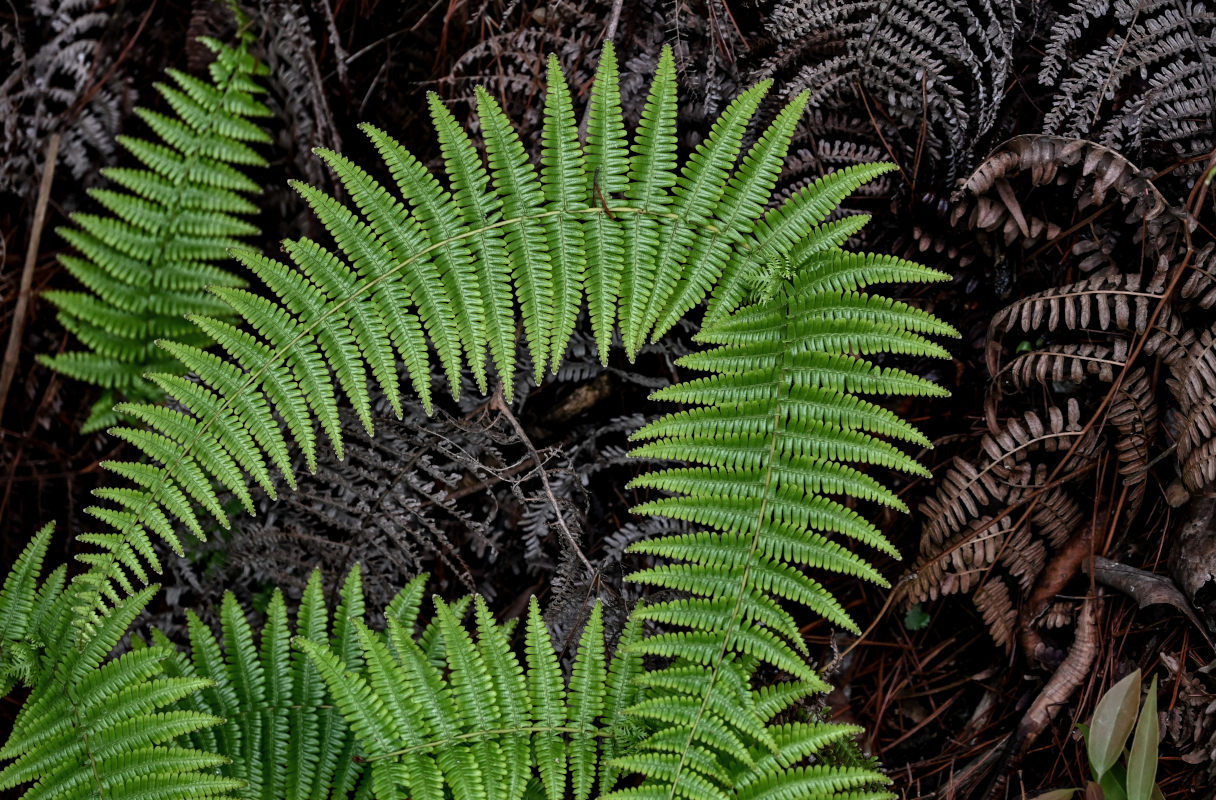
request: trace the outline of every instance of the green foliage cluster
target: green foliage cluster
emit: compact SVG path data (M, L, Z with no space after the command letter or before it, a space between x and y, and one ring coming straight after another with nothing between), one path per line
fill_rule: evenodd
M795 98L742 154L742 142L768 85L745 90L682 165L676 155L673 54L665 49L637 130L629 141L621 115L615 56L607 43L592 91L586 142L580 145L570 91L552 59L539 170L491 96L477 93L486 159L435 97L430 103L445 163L446 187L385 132L366 129L395 182L395 192L340 154L321 150L355 207L307 186L298 187L334 240L334 249L304 238L284 243L291 265L247 252L238 256L266 285L261 293L220 285L213 293L243 325L205 313L190 317L215 348L167 340L161 343L192 375L153 374L173 404L118 407L145 425L115 430L147 459L107 465L133 485L99 489L101 532L80 535L87 569L67 584L60 569L40 594L32 590L47 541L42 534L0 598L22 613L50 603L49 622L18 624L3 646L10 673L35 687L8 746L0 787L34 782L29 794L122 797L176 796L502 798L887 798L886 779L868 762L833 757L858 729L822 722L804 704L825 689L799 632L799 606L853 631L857 627L810 571L827 569L882 583L857 546L894 552L881 533L848 503L855 499L904 508L868 467L924 472L894 441L928 444L919 432L867 396L943 393L918 376L868 361L873 354L946 355L929 337L955 333L929 314L862 291L872 283L941 280L943 274L897 258L844 252L840 246L867 218L828 219L844 196L888 168L871 164L834 173L773 206L772 192L806 96ZM707 298L707 319L696 339L712 347L682 359L681 366L708 374L659 391L658 398L695 405L643 428L635 454L690 463L643 474L634 485L669 493L636 510L696 523L704 530L640 543L633 548L648 564L630 578L662 590L662 601L636 607L620 640L610 649L597 608L586 623L567 676L534 601L523 624L523 655L513 649L512 623L497 623L481 599L436 604L430 621L421 621L422 581L414 581L386 610L383 634L367 626L356 571L331 622L315 577L296 616L294 638L281 596L272 600L259 643L232 597L221 608L223 643L194 616L188 657L162 638L103 664L104 656L150 596L156 537L180 551L178 524L202 537L207 515L226 526L225 490L252 509L250 481L273 494L272 467L292 483L291 448L315 468L318 427L341 452L338 406L344 398L371 428L371 382L399 409L403 378L431 408L431 348L455 393L466 363L483 392L495 374L507 394L514 383L518 326L537 379L560 363L584 300L604 360L617 332L629 357ZM182 792L159 782L176 771Z
M217 55L210 67L211 84L172 68L166 72L174 83L156 85L172 115L138 107L135 112L162 141L156 143L125 135L118 140L143 166L105 168L102 173L121 189L99 189L89 192L109 214L74 214L74 226L58 231L78 252L59 257L62 264L85 288L43 293L58 309L58 319L88 349L41 357L42 362L61 373L105 388L83 430L101 430L123 419L112 410L117 400L158 401L162 391L144 375L148 372L182 373L182 367L154 343L160 337L200 345L207 339L182 316L189 313L225 317L231 313L209 286L239 287L245 282L219 264L242 237L258 232L244 217L258 210L248 198L260 188L241 168L264 165L264 160L249 144L269 142L269 137L253 120L271 113L255 96L265 91L254 79L268 70L247 51L252 37L244 36L235 49L208 37L199 40Z
M1086 797L1095 796L1111 800L1164 800L1164 796L1156 782L1159 757L1158 747L1159 723L1157 712L1157 678L1153 677L1141 708L1139 701L1141 690L1141 672L1137 669L1113 685L1099 699L1090 722L1085 725L1078 725L1084 739L1092 777L1085 788L1068 788L1049 791L1036 796L1035 800L1070 800L1080 792ZM1132 740L1130 750L1126 748L1129 736Z

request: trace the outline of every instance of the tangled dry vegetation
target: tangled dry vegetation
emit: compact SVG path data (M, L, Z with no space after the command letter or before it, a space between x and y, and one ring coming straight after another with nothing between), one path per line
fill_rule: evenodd
M365 147L352 131L359 120L399 133L412 150L435 158L422 93L435 89L463 121L476 84L488 84L523 130L539 132L545 53L556 53L576 93L586 92L604 36L616 40L626 114L636 114L662 44L673 44L682 81L682 147L695 146L729 97L763 77L776 81L769 116L804 88L812 94L781 185L786 193L831 170L881 158L899 167L848 202L875 217L861 246L909 255L953 275L950 285L920 290L920 302L964 331L952 370L926 366L955 394L948 404L899 408L934 437L933 479L904 481L912 521L879 520L905 559L880 565L895 589L848 588L853 617L874 622L859 640L817 624L805 630L831 673L833 713L867 727L866 747L886 765L905 797L1007 798L1080 781L1085 761L1073 731L1105 688L1136 667L1161 677L1165 798L1209 797L1216 777L1216 682L1206 668L1216 651L1216 198L1216 6L1197 0L1002 2L939 0L807 0L536 3L494 0L425 4L329 0L248 0L276 113L260 227L294 237L313 224L286 180L299 178L340 194L312 147ZM638 469L623 456L645 394L677 379L678 344L646 349L636 365L595 366L589 331L580 327L563 371L538 387L520 383L514 408L467 405L460 416L408 416L374 441L353 439L348 456L290 498L259 501L261 515L174 565L159 621L171 624L177 598L211 599L225 587L256 603L269 584L303 583L318 562L334 577L358 560L376 605L424 568L452 595L477 587L517 614L542 578L553 579L552 624L581 604L589 587L563 580L574 554L552 524L558 512L576 524L581 550L624 602L637 590L621 585L625 547L670 523L632 519L617 486ZM91 0L37 0L30 9L0 11L0 50L9 64L0 88L0 222L4 233L3 328L24 330L3 416L5 563L42 521L58 518L70 529L114 444L74 433L93 400L33 362L67 344L45 303L18 312L20 263L31 234L47 136L61 134L52 209L32 278L34 291L62 284L53 222L86 203L91 175L115 156L115 135L134 126L132 103L151 97L150 78L188 49L179 31L212 31L223 22L203 0L159 6L133 17Z

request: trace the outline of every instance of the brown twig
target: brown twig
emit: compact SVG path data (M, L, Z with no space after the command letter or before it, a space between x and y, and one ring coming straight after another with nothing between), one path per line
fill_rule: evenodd
M568 544L591 575L595 576L598 572L583 552L576 538L566 523L560 504L553 491L541 457L520 423L511 410L502 393L501 386L498 386L489 406L499 412L510 424L521 442L528 451L536 466L545 493L555 513L557 524Z
M0 373L0 419L2 419L12 381L16 370L27 312L34 268L39 250L42 231L44 226L60 143L60 133L52 133L48 141L44 169L36 203L30 238L22 271L12 325Z
M610 41L615 40L623 5L623 0L614 0L612 7L610 11L607 24L604 33L604 39Z

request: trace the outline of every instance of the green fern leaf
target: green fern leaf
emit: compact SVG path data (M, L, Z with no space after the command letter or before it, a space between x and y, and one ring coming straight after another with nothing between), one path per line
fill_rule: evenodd
M748 282L766 254L790 252L805 235L807 230L823 221L843 199L865 183L897 168L891 163L870 163L850 166L832 173L806 186L783 204L768 211L752 230L758 246L746 252L734 252L723 270L722 278L712 293L705 321L709 326L734 311L746 298Z
M412 298L418 305L420 317L445 369L454 394L458 394L462 344L480 386L485 387L484 358L485 341L483 300L472 266L472 256L461 233L460 214L451 197L421 163L388 135L369 125L363 128L388 166L403 196L411 204L425 247L394 251L399 263L412 265L405 275L410 277ZM399 214L396 229L407 236L412 226L410 218Z
M201 691L209 682L200 679L164 677L160 666L172 653L165 646L134 650L103 664L107 655L156 590L151 586L118 604L82 651L62 641L53 646L53 671L40 680L14 722L9 739L0 750L0 760L11 761L0 772L0 791L30 784L21 796L28 800L47 798L230 797L241 783L216 774L214 769L226 760L221 756L180 746L176 742L184 736L219 723L220 719L203 713L171 709L174 704Z
M606 673L601 606L597 603L594 607L581 637L572 671L569 696L570 724L574 731L571 737L569 758L575 800L587 800L595 781L597 753L595 720L603 713Z
M910 306L855 292L858 260L836 249L840 232L826 232L796 250L800 259L789 278L771 275L762 282L762 300L706 325L696 339L721 346L681 359L680 366L714 372L714 378L687 382L660 394L702 405L649 424L633 438L649 441L632 452L639 457L687 460L694 465L644 474L631 485L674 492L673 496L649 501L635 511L694 521L714 531L664 537L634 545L630 550L674 560L633 574L630 579L690 595L645 607L639 614L666 627L633 646L639 653L671 660L671 665L643 677L653 694L628 712L665 725L670 731L645 741L639 754L626 761L674 796L689 778L709 792L736 788L708 766L724 763L731 753L763 752L774 747L763 721L778 709L771 706L763 713L735 659L746 657L794 675L800 685L826 689L810 669L796 624L780 601L799 603L838 626L860 632L841 605L803 570L826 569L882 582L882 577L859 556L831 538L844 536L893 552L876 528L834 498L849 497L903 507L887 488L846 462L927 474L916 462L880 435L923 442L923 437L879 408L854 396L854 392L893 387L803 378L827 357L847 376L872 377L870 369L849 366L873 352L944 356L946 352L920 334L957 336L953 328ZM778 769L797 787L849 787L874 784L874 773ZM945 276L912 264L891 262L887 274L905 279L938 280ZM674 726L686 741L673 751L667 737ZM807 214L823 212L819 200L807 198Z
M489 672L500 711L502 728L517 732L503 735L500 739L505 763L502 786L504 797L519 797L523 795L530 774L531 752L531 740L526 731L531 723L526 701L527 689L523 669L510 650L509 642L501 627L495 623L483 598L475 597L475 611L478 635L478 648Z
M540 179L547 208L556 214L546 220L548 248L552 258L554 321L551 337L549 362L554 375L564 357L581 306L587 269L583 222L575 213L586 207L588 201L583 151L579 148L577 127L571 96L556 56L550 55L548 63L547 95L545 100Z
M559 800L565 794L567 766L564 740L555 732L565 725L565 695L560 667L534 595L530 600L528 617L526 622L527 680L534 722L538 729L533 736L533 750L547 797L551 800Z
M60 321L87 349L40 358L48 366L67 375L111 389L95 405L85 430L96 430L119 419L110 409L116 398L154 402L164 395L145 375L147 371L181 373L181 366L152 344L158 337L199 346L208 343L183 326L182 314L222 315L227 311L206 293L208 285L239 287L242 279L215 265L256 228L240 217L257 211L244 197L260 189L237 169L266 163L249 144L271 141L253 120L271 114L254 96L264 91L252 78L267 69L246 53L253 37L245 35L234 50L212 39L200 40L216 54L211 85L173 69L166 72L174 84L156 84L172 115L136 108L136 112L165 144L155 144L120 136L122 145L146 166L144 170L125 168L104 171L125 191L94 189L92 197L113 216L82 214L73 217L78 228L60 231L81 256L65 255L60 261L91 293L52 291L44 295L58 307Z
M588 182L587 197L592 206L608 207L609 199L626 189L629 163L625 128L622 122L618 72L615 51L611 41L605 41L592 89L585 147ZM596 257L595 268L588 271L586 286L590 319L601 362L606 366L615 326L624 259L623 229L621 223L609 212L589 216L586 233L587 251Z
M720 233L709 226L715 212L719 210L731 170L735 164L745 131L772 82L763 82L748 89L734 100L712 126L709 137L689 156L677 180L670 207L671 219L663 226L650 289L643 294L644 302L626 341L626 348L632 352L636 350L653 328L676 288L691 254L706 249L706 240L713 240Z
M468 135L434 93L429 93L428 98L432 119L436 128L453 197L466 230L474 233L469 240L479 267L477 274L484 304L489 345L501 381L509 397L514 385L515 361L515 324L506 246L501 229L494 224L501 218L501 201L495 193L488 191L489 178L481 158Z
M661 223L654 216L665 212L672 201L668 191L676 182L676 88L674 57L670 46L664 46L631 149L628 184L624 194L633 207L647 213L633 213L625 223L625 246L626 260L623 271L620 313L620 325L627 355L633 359L645 334L643 316L647 299L654 292Z
M545 197L535 169L528 159L518 135L496 101L482 87L476 90L478 116L485 134L486 151L495 191L502 204L505 226L506 252L515 284L526 338L533 363L535 380L541 382L552 349L558 314L554 293L555 285L546 225L539 217L545 212Z

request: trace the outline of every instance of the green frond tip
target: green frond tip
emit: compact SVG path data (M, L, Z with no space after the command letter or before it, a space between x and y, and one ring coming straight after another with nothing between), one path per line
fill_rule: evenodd
M62 569L57 580L50 577L39 586L39 580L54 528L54 523L48 523L37 532L12 565L0 590L0 697L6 696L17 683L31 685L35 675L41 671L39 661L41 651L45 646L45 625L50 607L57 599L62 581Z
M227 250L258 230L245 219L258 210L247 198L260 188L243 170L265 165L255 146L271 141L255 120L271 113L255 96L263 91L253 79L267 70L247 52L252 38L246 35L233 47L208 39L202 40L216 55L208 82L169 68L168 81L155 86L167 104L165 113L136 109L160 140L158 144L122 136L119 141L143 167L106 168L105 173L119 188L90 191L105 213L74 215L75 227L60 232L77 253L63 255L60 261L85 291L51 291L44 295L57 307L59 320L84 348L40 359L43 364L70 377L107 388L84 425L86 431L100 430L122 420L111 408L117 399L155 403L164 397L159 387L144 376L148 372L184 373L184 367L152 344L159 337L203 347L207 339L182 318L185 313L224 315L227 309L206 291L210 285L240 287L244 280L217 264L227 259Z

